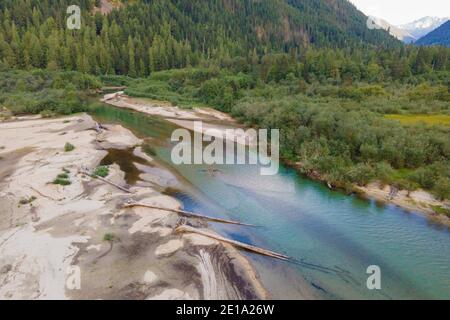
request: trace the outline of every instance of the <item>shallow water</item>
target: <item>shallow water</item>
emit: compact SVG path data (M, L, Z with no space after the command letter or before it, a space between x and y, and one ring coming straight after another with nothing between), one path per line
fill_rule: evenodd
M261 272L263 281L275 298L284 298L283 292L291 298L301 297L296 295L296 280L306 279L317 293L328 298L399 299L450 299L450 232L448 228L430 221L418 214L406 212L394 206L386 206L330 190L320 184L301 177L293 169L281 167L278 176L260 176L258 167L249 165L216 166L221 172L212 176L206 172L207 166L195 165L173 166L170 160L170 134L176 127L163 120L131 111L105 106L92 111L93 115L103 122L117 122L133 130L140 136L153 138L152 143L156 158L183 177L192 187L172 192L184 205L187 210L234 219L261 226L260 228L248 228L216 224L212 225L217 232L237 240L254 244L292 256L296 263L291 264L247 254ZM366 270L371 264L381 267L381 290L368 290L366 286L367 275Z

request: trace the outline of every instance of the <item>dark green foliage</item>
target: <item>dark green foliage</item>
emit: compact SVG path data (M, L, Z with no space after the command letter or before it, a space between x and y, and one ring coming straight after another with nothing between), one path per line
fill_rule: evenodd
M64 151L66 152L70 152L74 150L75 149L75 145L74 147L71 143L66 143L64 147Z
M448 70L448 51L443 48L425 48L405 47L383 30L369 30L366 25L366 17L345 0L328 1L310 0L267 0L263 1L243 0L184 0L124 1L125 5L106 16L92 13L94 2L89 0L79 1L82 10L83 24L81 30L66 30L67 15L65 10L71 3L67 0L5 0L0 3L0 68L64 70L101 75L103 80L110 85L125 85L130 81L127 77L111 79L111 75L126 75L132 77L147 76L156 71L209 64L218 65L234 73L253 73L255 65L261 63L261 79L268 82L285 80L290 73L307 81L353 81L366 80L370 82L394 79L410 81L411 75L427 75L431 72ZM75 74L65 73L59 80L55 79L53 89L86 90L95 87L89 79L71 79ZM231 102L233 93L224 93L224 110Z
M448 21L442 25L438 28L432 31L428 34L421 38L415 43L418 45L438 45L450 47L450 21Z
M99 80L92 76L83 74L76 72L54 72L43 70L34 70L29 72L21 71L12 71L0 72L0 86L2 89L0 93L0 104L6 107L15 114L33 113L37 114L41 113L44 116L51 116L57 114L70 114L87 110L87 95L90 91L98 88L102 85Z
M103 240L103 241L112 242L115 240L115 236L113 234L107 233L105 235L104 233Z
M52 183L57 185L66 186L71 184L70 178L69 175L70 172L68 170L64 169L63 168L63 173L59 174L58 175Z
M445 199L450 199L450 178L448 177L439 177L437 181L436 181L434 185L433 190L437 197L442 200Z
M69 178L68 174L64 173L62 174L60 174L56 177L59 179L67 179L65 180L69 179Z
M19 202L20 205L23 205L30 204L36 200L37 198L34 196L29 197L31 198L22 198Z
M66 28L66 8L73 3L67 0L5 0L0 2L0 64L7 67L24 69L39 68L71 70L96 74L120 74L134 77L145 76L155 71L198 65L201 61L213 59L229 63L230 57L244 57L239 60L244 63L247 56L255 50L259 56L266 51L287 52L311 45L338 47L346 47L350 44L360 47L372 47L377 45L400 46L399 42L384 31L367 29L364 16L345 0L339 0L337 6L326 1L309 0L299 1L267 0L263 1L243 0L186 0L124 1L126 5L106 16L92 13L94 2L89 0L78 1L82 11L83 23L81 30L71 31Z
M109 174L109 168L106 166L98 166L93 173L93 176L98 176L104 178L108 176Z
M56 178L53 182L53 184L59 185L66 186L71 184L71 181L66 179Z

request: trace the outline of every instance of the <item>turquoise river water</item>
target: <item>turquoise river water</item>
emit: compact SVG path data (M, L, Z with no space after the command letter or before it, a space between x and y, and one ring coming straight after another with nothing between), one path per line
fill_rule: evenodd
M281 166L278 176L260 176L258 166L246 165L231 165L215 166L221 171L213 176L206 172L207 167L200 165L173 165L170 159L171 146L170 135L175 126L164 120L128 110L104 106L95 108L91 114L105 123L119 123L132 130L141 137L152 138L155 158L182 178L189 187L171 191L171 195L177 197L187 210L234 219L260 226L253 228L212 224L213 229L222 235L283 253L293 258L294 262L290 263L245 253L258 271L264 284L274 298L296 299L304 296L305 286L317 296L335 299L450 299L450 230L446 226L436 223L417 213L409 213L392 205L383 205L331 190L320 184L299 176L293 169ZM381 290L369 290L366 285L367 268L372 265L379 266L381 271Z

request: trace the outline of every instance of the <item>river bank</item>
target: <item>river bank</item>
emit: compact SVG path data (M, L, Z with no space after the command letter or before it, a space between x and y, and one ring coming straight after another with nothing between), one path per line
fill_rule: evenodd
M427 217L429 219L444 225L450 228L450 217L436 212L435 208L450 208L450 204L449 201L439 201L429 192L420 189L415 191L399 190L389 185L383 185L378 182L372 182L365 186L352 185L352 192L364 199L369 200L373 200L386 205L394 205L412 213L417 213ZM305 176L310 179L320 182L326 185L331 189L340 190L344 191L342 188L333 186L318 172L313 172L303 173L301 163L287 163L291 166L295 168Z
M209 108L187 110L172 106L168 103L158 101L154 101L126 96L123 92L106 95L101 102L117 107L130 109L147 114L159 116L175 124L190 130L195 130L193 123L195 121L204 121L202 133L204 134L206 130L216 129L218 134L214 135L214 130L212 136L225 136L225 130L231 128L241 127L231 116L222 112ZM430 219L438 222L450 227L450 217L436 212L435 207L450 208L450 201L439 201L433 195L426 191L422 190L418 190L411 192L404 190L399 190L392 198L391 193L391 186L383 186L376 182L373 182L366 186L362 187L354 185L352 190L361 197L368 199L373 199L382 203L395 205L407 211L421 214L426 216ZM318 173L303 174L311 179L322 182L328 185L328 182ZM286 163L300 171L301 171L301 163ZM241 137L233 136L231 140L238 141Z
M244 129L232 117L225 113L209 108L182 109L164 102L130 97L121 92L105 95L101 101L107 104L120 108L130 109L150 115L163 117L166 120L180 127L193 131L215 137L221 138L240 143L244 142L248 145L254 145L257 143L251 135L247 135L245 132L233 131L232 134L226 132L227 129L234 129L239 128ZM194 126L194 121L202 121L202 128Z
M0 208L0 298L5 299L263 299L269 296L249 262L236 249L200 235L188 234L177 234L172 231L181 223L178 215L155 209L141 208L123 208L123 203L132 200L178 210L181 204L175 199L160 192L177 181L168 172L151 170L157 166L150 157L141 152L138 146L143 142L130 131L119 125L108 125L100 132L91 117L85 114L55 119L31 119L2 122L0 128ZM80 173L82 167L94 170L111 149L131 150L146 163L139 184L127 186L131 194ZM125 174L117 164L111 164L107 179L119 185L126 185ZM200 229L209 228L205 222L185 218L184 223ZM53 184L59 178L69 183ZM75 148L64 148L68 142ZM68 283L68 279L75 279L73 283Z

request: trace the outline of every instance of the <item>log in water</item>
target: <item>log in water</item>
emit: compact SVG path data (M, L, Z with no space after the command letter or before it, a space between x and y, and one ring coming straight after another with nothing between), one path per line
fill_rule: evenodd
M129 203L124 204L124 207L135 207L137 206L160 210L173 212L184 216L208 220L216 222L246 226L248 226L257 227L254 225L248 224L237 221L230 220L213 217L202 215L187 211L168 208L139 203L131 202Z
M199 234L219 241L227 243L240 248L260 254L274 258L287 261L290 259L288 256L275 252L237 241L225 238L221 236L214 234L210 232L199 230L192 227L186 226L181 226L175 229L176 232L193 233Z

